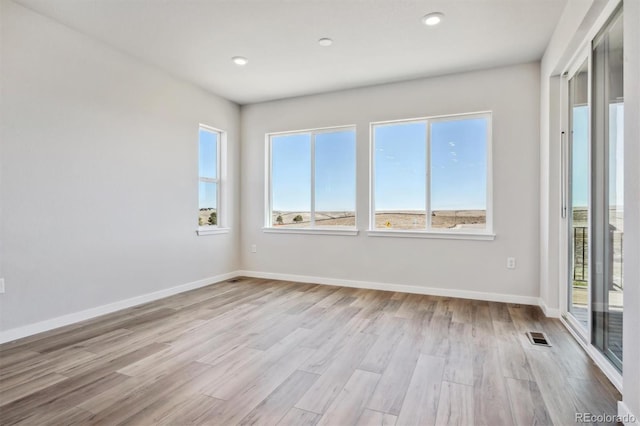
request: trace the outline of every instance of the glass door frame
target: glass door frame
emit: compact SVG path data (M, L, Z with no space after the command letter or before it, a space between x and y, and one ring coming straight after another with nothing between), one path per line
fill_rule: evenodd
M592 229L591 216L592 196L592 121L591 117L592 103L592 43L590 42L577 53L562 76L561 85L561 117L563 130L561 136L561 172L560 176L561 182L561 250L563 254L560 267L561 275L561 295L560 299L562 316L572 329L586 344L591 345L592 329L592 263L591 259L592 247L592 240L591 235ZM587 324L586 328L570 311L569 305L572 301L572 290L573 284L571 263L572 263L573 247L569 244L572 240L570 234L572 230L573 215L570 191L571 187L570 183L572 172L572 155L573 139L572 135L573 123L571 111L573 96L569 82L579 73L586 60L587 66L587 75L588 137L588 173L589 177L587 193L587 228L589 237L587 242L588 258L587 301Z
M622 392L622 377L621 370L604 351L595 345L593 329L593 312L591 306L593 299L593 286L595 269L593 255L589 255L589 325L587 330L569 314L569 285L573 283L569 280L571 271L570 264L569 232L568 207L568 191L569 131L571 127L569 121L570 100L569 95L569 80L580 68L586 58L588 58L588 98L590 111L589 118L589 144L589 209L592 209L592 187L594 180L592 174L593 138L593 85L594 49L601 37L624 12L622 0L617 0L608 4L584 37L580 46L569 59L561 73L556 88L559 92L559 109L561 137L559 147L556 152L560 159L558 181L560 185L559 246L560 252L559 276L559 294L560 320L619 391ZM593 233L592 215L590 211L589 216L589 232ZM594 253L591 246L593 238L589 238L589 252Z

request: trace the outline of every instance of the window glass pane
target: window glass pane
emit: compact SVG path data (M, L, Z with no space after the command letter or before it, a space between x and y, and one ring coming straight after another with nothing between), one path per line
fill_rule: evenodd
M623 371L623 299L624 295L623 258L625 240L624 229L624 70L623 21L620 13L608 25L599 40L595 42L593 53L592 98L592 123L591 128L593 140L591 154L591 201L592 256L596 263L592 267L591 292L592 343L604 353L618 370Z
M217 183L203 182L199 182L199 226L214 225L218 225L217 214Z
M296 134L292 135L276 136L271 138L272 161L271 181L272 185L272 226L283 226L306 227L310 225L311 194L311 141L310 134Z
M356 171L355 148L355 130L349 130L327 133L318 133L315 138L315 226L346 226L355 227L355 175Z
M487 143L487 118L472 118L447 121L436 121L431 123L431 218L432 228L453 229L482 229L486 227Z
M375 143L375 228L408 229L425 229L426 222L426 123L403 123L390 125L382 125L374 127Z
M588 67L588 62L586 59L581 67L569 81L570 93L570 107L569 112L571 126L569 156L570 177L569 182L569 227L570 273L571 277L569 310L576 320L586 329L588 325L589 264L590 260L589 249L589 242L590 236L588 216L590 173L590 156L588 86L589 82Z
M200 128L199 133L199 177L217 178L217 155L218 133L207 130L203 128Z

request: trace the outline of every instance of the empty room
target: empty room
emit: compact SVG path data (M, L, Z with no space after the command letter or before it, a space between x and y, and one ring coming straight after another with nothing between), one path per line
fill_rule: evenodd
M0 425L521 425L640 424L640 0L0 0Z

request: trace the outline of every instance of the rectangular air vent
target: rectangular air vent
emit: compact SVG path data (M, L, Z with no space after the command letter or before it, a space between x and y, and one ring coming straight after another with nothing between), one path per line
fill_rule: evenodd
M527 336L532 344L536 345L545 346L551 346L548 341L547 337L546 336L543 332L535 332L531 331L526 333Z

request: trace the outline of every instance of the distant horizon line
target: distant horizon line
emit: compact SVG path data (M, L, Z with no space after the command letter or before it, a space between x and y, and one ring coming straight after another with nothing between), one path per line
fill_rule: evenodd
M428 212L425 210L419 210L405 209L393 210L386 209L382 210L376 210L375 213L384 213L411 212L422 213L426 214ZM431 212L446 211L486 211L486 208L469 208L465 209L432 209ZM273 209L271 213L310 213L310 210L277 210ZM343 209L333 209L331 210L315 210L316 213L321 212L355 212L355 210Z

